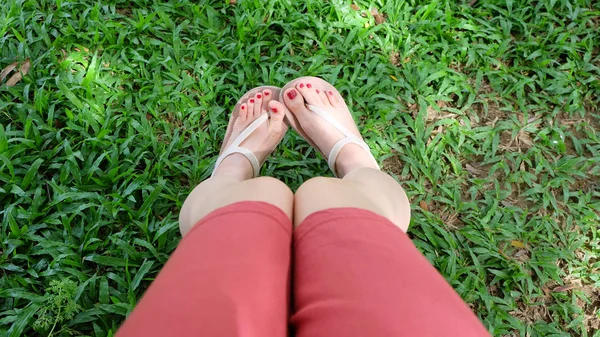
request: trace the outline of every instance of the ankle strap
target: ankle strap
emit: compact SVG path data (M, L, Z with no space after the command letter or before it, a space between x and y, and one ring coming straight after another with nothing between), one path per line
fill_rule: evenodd
M257 178L260 173L260 168L261 164L256 157L253 152L246 148L239 146L244 141L259 127L268 120L269 117L268 114L263 114L253 122L235 139L231 145L224 150L218 158L213 171L210 177L214 176L217 169L224 159L230 155L237 153L244 155L250 163L253 169L253 176Z
M345 137L336 142L327 156L328 158L328 165L336 177L339 177L335 169L335 165L337 158L343 147L349 144L354 144L358 145L368 153L378 168L379 166L377 161L372 154L368 145L361 139L355 135L327 112L326 110L313 105L307 105L308 109L310 110L322 118L341 132Z

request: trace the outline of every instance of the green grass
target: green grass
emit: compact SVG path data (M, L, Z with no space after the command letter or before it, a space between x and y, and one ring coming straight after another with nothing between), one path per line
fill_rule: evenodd
M462 296L495 336L599 336L600 320L600 3L593 0L480 0L473 4L460 0L355 2L361 10L352 9L349 1L240 1L234 6L225 1L114 1L106 5L93 1L3 0L0 4L0 70L15 61L31 60L31 70L17 86L0 88L0 335L113 335L179 242L177 214L188 192L209 175L218 152L230 109L240 95L254 86L268 84L281 86L298 75L317 75L331 82L348 98L368 142L386 170L402 182L414 206L410 233L416 245ZM314 175L330 175L325 162L292 131L262 170L295 188ZM375 6L387 19L378 26L369 12Z

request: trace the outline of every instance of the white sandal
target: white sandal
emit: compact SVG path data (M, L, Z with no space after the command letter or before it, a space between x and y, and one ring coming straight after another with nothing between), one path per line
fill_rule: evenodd
M328 165L336 177L339 177L335 169L336 160L343 147L349 144L356 144L366 151L377 167L379 167L376 159L372 154L368 145L363 140L359 138L334 118L325 110L313 105L307 105L308 109L316 114L333 126L345 136L345 137L336 142L330 151L328 157Z
M246 101L257 93L269 89L272 93L273 97L278 97L281 89L277 87L267 86L260 86L249 91L240 98L236 104L229 122L220 155L217 159L211 177L214 176L217 169L225 158L233 154L237 153L241 154L247 158L251 165L253 170L253 177L258 177L260 173L260 169L263 163L260 162L251 150L240 146L251 134L263 124L267 122L269 118L269 114L263 114L255 120L226 148L223 148L231 135L233 125L239 116L239 112L241 104ZM283 138L284 133L282 133Z
M302 128L295 115L288 110L285 120L287 124L295 130L308 142L324 156L328 161L328 165L336 177L339 177L335 169L335 165L337 158L343 147L349 144L354 144L358 145L366 151L372 159L378 169L379 167L377 161L371 152L369 147L363 140L333 117L327 110L311 105L307 104L308 109L316 114L333 126L345 136L334 144L334 145L327 156L306 133ZM331 91L336 95L340 101L345 101L339 93L331 84L317 77L300 77L288 83L281 89L279 101L284 102L283 96L285 91L290 88L295 87L298 82L307 82L311 83L324 92Z

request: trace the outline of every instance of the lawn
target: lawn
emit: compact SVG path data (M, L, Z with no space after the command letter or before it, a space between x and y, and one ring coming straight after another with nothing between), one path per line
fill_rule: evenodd
M262 84L281 86L299 75L316 75L332 82L348 99L365 137L383 167L404 185L413 206L410 234L415 244L472 308L494 336L600 336L600 2L593 0L506 0L280 1L156 1L26 0L3 0L0 4L0 70L15 65L0 87L0 336L69 335L112 336L179 243L178 210L193 187L211 174L231 108L244 91ZM262 172L285 181L294 189L312 176L331 175L324 160L297 135L290 131Z

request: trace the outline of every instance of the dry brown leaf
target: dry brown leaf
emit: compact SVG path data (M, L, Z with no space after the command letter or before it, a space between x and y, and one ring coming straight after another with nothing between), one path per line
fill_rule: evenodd
M576 285L563 285L565 286L560 286L556 287L551 291L555 292L566 292L566 291L578 288L578 286Z
M350 7L354 10L357 11L361 10L360 9L357 5L353 3Z
M422 209L426 211L430 211L429 210L427 203L423 200L421 200L419 204Z
M395 66L399 66L400 64L399 58L399 54L398 52L394 52L392 53L391 53L389 58L390 62L391 63Z
M512 239L511 244L513 247L521 248L525 248L525 244L522 242L517 240L513 240Z
M15 85L21 81L23 76L27 75L29 71L31 64L29 59L28 59L20 66L19 71L9 78L9 79L6 83L6 87L11 87Z
M15 69L18 64L18 62L13 62L13 63L4 68L0 74L0 82L2 82L11 71Z
M233 5L237 4L237 0L229 0L229 4L232 5Z
M374 8L371 9L371 14L374 18L377 26L378 25L381 24L385 22L385 17L383 14L379 13L378 9L374 7Z
M478 176L482 174L483 172L480 170L476 168L469 164L466 164L465 167L468 172L476 176Z

